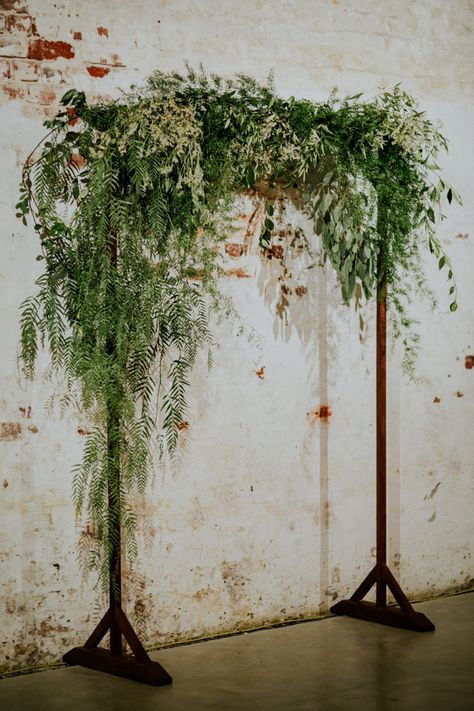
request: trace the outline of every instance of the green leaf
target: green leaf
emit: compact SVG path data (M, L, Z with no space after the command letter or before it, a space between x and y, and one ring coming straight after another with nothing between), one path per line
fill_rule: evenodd
M450 308L451 312L455 312L457 309L457 301L456 303L455 301L450 304Z
M452 189L450 187L447 193L447 199L450 204L451 204L453 197Z
M438 265L440 270L442 269L446 262L446 256L443 255L440 259Z

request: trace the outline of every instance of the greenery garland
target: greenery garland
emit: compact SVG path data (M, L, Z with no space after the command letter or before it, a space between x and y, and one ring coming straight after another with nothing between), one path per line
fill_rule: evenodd
M338 101L334 94L325 102L277 97L270 79L264 86L247 76L225 79L188 69L186 74L154 72L143 89L135 88L116 102L89 104L82 92L70 90L62 98L63 110L45 125L50 131L25 164L17 215L24 221L32 214L46 269L37 281L38 293L23 303L21 315L21 358L26 374L32 378L39 344L48 344L53 367L65 372L71 388L79 383L82 404L95 424L86 441L83 460L74 475L74 497L78 512L86 515L97 541L90 558L106 585L111 547L110 506L127 533L127 554L135 555L135 514L129 503L132 492L145 490L150 453L149 441L156 424L153 406L157 388L164 447L174 450L181 424L185 420L188 379L200 348L211 346L210 313L230 308L218 293L217 282L221 269L216 245L226 237L236 194L247 193L261 203L264 214L259 240L262 251L271 254L284 200L290 200L314 223L314 235L300 242L312 255L317 237L337 274L345 304L355 295L373 296L380 281L386 279L396 333L402 333L409 361L413 350L406 307L412 285L424 285L420 257L426 246L448 271L452 310L457 309L451 265L434 231L443 197L460 200L454 190L438 175L437 153L447 147L445 139L399 86L367 102L358 95ZM120 468L120 484L111 492L111 471Z

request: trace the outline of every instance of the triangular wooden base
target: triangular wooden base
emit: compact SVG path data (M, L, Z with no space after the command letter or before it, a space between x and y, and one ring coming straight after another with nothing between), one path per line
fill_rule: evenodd
M368 621L421 632L433 631L435 627L431 621L424 615L415 611L400 587L397 581L386 564L382 563L375 566L349 600L344 600L331 607L331 613L338 615L345 615ZM377 601L372 603L362 600L375 584L377 588ZM399 607L386 605L386 586L390 589Z
M157 686L172 683L172 678L160 664L151 660L142 645L121 607L117 606L108 610L86 642L83 647L75 647L63 656L63 661L70 665L78 665ZM109 630L111 634L111 651L97 647ZM121 635L123 634L132 651L133 655L122 654Z

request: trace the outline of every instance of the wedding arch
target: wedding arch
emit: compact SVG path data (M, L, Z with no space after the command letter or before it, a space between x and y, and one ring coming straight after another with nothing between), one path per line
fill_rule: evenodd
M314 258L317 242L337 274L344 304L357 294L377 300L377 563L350 600L337 603L333 612L422 631L434 628L430 621L412 608L386 563L386 314L390 314L393 334L403 341L405 369L412 369L417 344L407 308L413 288L426 289L420 257L427 247L448 274L451 311L456 309L456 290L451 265L435 232L442 204L460 198L440 175L436 157L448 142L399 85L369 101L358 95L339 100L334 93L326 102L278 97L270 79L263 84L244 74L228 79L187 68L185 74L155 72L143 87L134 87L113 103L89 103L82 91L70 90L63 96L61 112L44 123L49 132L25 162L16 214L26 225L31 216L45 270L37 281L37 293L21 305L21 359L26 376L33 377L38 347L49 348L52 368L65 373L69 387L76 390L92 424L81 463L74 472L73 493L78 515L88 522L96 538L89 558L109 599L109 609L84 645L68 652L63 660L157 685L172 681L161 665L151 661L122 609L121 556L136 556L136 516L129 500L134 491L145 492L150 461L149 439L156 426L152 408L158 397L160 417L158 427L163 452L173 453L185 414L188 378L199 350L213 346L209 315L230 310L228 301L219 294L219 244L225 241L236 196L244 193L260 204L263 216L259 237L261 255L278 254L284 268L286 247L276 253L274 242L287 200L312 221L314 235L301 237L298 247ZM363 602L364 596L376 585L376 603ZM109 651L98 647L107 632L111 632ZM387 606L387 585L400 607ZM133 653L124 654L122 636Z

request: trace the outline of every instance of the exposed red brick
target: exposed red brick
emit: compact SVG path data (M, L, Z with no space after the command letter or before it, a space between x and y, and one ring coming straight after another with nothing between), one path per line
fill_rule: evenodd
M31 41L28 48L28 58L40 60L53 60L62 57L68 59L74 58L75 54L73 47L69 43L61 41L50 41L40 37L39 39Z
M5 95L10 99L14 100L22 98L25 96L24 88L10 85L3 85L2 89Z
M79 119L76 115L76 108L74 107L67 107L66 111L69 118L68 123L71 127L72 126L76 125L79 121Z
M109 37L108 36L108 29L102 26L98 26L97 29L97 33L101 36Z
M242 244L234 243L227 243L225 246L225 252L230 256L234 258L237 258L241 256L243 252L243 246Z
M44 106L48 106L56 101L57 98L56 93L53 88L47 85L31 85L29 93L29 101L40 104Z
M15 11L21 13L27 13L28 11L27 6L26 8L26 3L21 0L0 0L0 9L8 11Z
M43 65L41 69L42 76L48 80L51 79L62 76L62 72L57 65Z
M7 59L2 58L0 61L1 61L1 67L2 77L6 79L11 79L12 77L12 67L10 63Z
M257 376L261 379L264 379L265 375L264 373L265 369L265 366L262 366L260 369L255 372Z
M29 34L34 34L36 29L34 21L32 17L28 15L7 15L6 18L6 27L7 31L12 33L19 32L23 32Z
M73 39L76 40L81 40L83 39L82 34L80 31L77 31L73 32Z
M25 56L27 51L26 44L24 40L24 36L7 34L0 34L0 56L3 58L12 57L12 58Z
M85 166L86 162L85 158L80 154L76 153L75 153L73 154L72 154L69 160L69 164L79 169L83 168Z
M472 369L474 366L474 355L467 355L465 358L465 368L468 369Z
M11 66L12 78L18 81L29 82L33 82L37 81L39 72L39 65L35 60L17 59L11 62Z
M86 68L89 75L95 78L102 78L106 76L110 71L109 67L90 66Z

